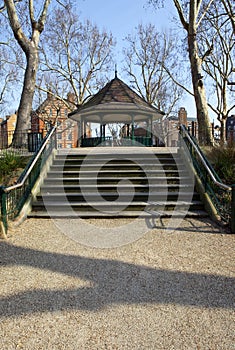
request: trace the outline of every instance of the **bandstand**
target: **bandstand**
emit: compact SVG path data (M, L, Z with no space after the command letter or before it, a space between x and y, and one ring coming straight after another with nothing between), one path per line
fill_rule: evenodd
M142 144L145 146L152 146L153 123L165 114L147 102L135 92L130 87L117 77L117 73L115 73L115 78L110 81L96 94L92 96L89 100L74 111L69 114L69 118L70 118L78 122L79 130L80 147L93 147L98 145L109 146L113 145L113 141L111 136L106 136L106 128L107 124L123 124L123 129L124 131L119 144L123 146ZM96 123L100 125L100 137L87 137L86 132L86 125L89 123ZM141 123L145 125L145 135L135 136L134 126Z

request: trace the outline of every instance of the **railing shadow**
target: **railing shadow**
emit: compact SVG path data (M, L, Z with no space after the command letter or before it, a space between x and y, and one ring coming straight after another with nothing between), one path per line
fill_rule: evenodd
M90 258L73 255L67 255L36 250L15 246L3 241L0 245L0 268L7 266L25 266L58 273L89 282L89 287L54 289L47 289L42 286L34 290L27 290L1 298L0 303L0 313L3 317L18 316L24 314L32 314L36 312L43 312L65 310L75 310L79 309L95 311L106 307L112 304L138 304L147 303L184 305L203 308L219 308L230 309L234 307L234 278L220 275L193 273L163 269L156 269L144 266L127 263L121 261Z

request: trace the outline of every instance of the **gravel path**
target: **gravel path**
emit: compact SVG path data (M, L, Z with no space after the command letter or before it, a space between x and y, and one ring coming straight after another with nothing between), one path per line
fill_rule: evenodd
M52 220L36 220L30 219L10 233L9 240L0 240L0 276L1 280L0 299L0 349L6 350L15 349L56 349L140 349L169 350L173 349L186 350L235 350L234 280L235 236L223 233L208 220L184 220L178 230L173 231L165 230L162 225L150 230L135 242L113 249L98 249L79 244L61 232ZM93 221L93 225L110 225L107 219L99 222Z

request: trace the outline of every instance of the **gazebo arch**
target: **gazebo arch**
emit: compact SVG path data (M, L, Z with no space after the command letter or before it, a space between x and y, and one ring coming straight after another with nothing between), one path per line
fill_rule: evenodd
M128 125L129 135L125 138L133 141L136 139L134 135L134 123L146 122L149 135L145 138L149 140L145 145L152 146L151 138L152 139L153 122L165 114L147 102L121 80L120 80L115 73L115 78L106 84L98 93L93 96L76 110L70 113L69 117L79 123L79 128L80 132L79 137L81 141L81 146L94 146L105 141L106 137L105 132L105 125L111 123L122 123ZM100 124L100 137L86 138L86 123L96 123ZM139 140L141 142L140 137Z

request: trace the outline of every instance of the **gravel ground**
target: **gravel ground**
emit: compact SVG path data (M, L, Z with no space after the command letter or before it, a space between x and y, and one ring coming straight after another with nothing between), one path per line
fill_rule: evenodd
M79 244L60 231L52 220L29 219L11 232L8 240L0 240L0 269L1 285L0 312L1 316L0 333L0 349L36 349L155 349L226 350L235 349L234 283L235 279L234 258L235 239L234 235L225 234L208 220L200 220L184 219L179 229L173 231L164 229L164 222L151 229L136 241L116 248L99 249ZM91 220L92 224L107 227L116 222ZM124 225L129 220L123 220Z

